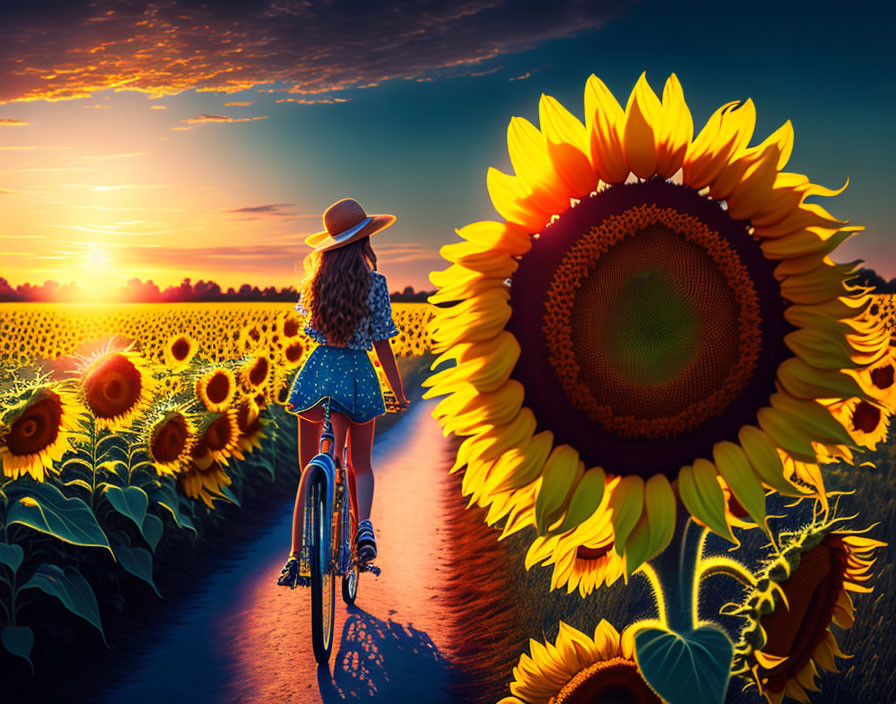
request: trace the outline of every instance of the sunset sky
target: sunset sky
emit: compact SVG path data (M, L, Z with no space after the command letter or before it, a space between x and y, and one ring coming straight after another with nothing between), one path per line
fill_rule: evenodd
M488 166L511 172L506 145L507 123L516 114L538 123L538 97L547 92L583 119L582 93L589 74L599 75L623 104L642 70L657 93L671 72L678 74L698 131L715 108L731 100L753 98L758 115L754 144L791 118L797 139L787 170L805 173L816 183L847 191L824 205L835 215L868 228L836 250L835 261L862 259L886 278L896 277L892 167L896 160L890 19L860 4L789 3L747 4L645 2L402 2L192 2L129 3L100 0L92 3L54 2L4 3L0 15L0 274L12 284L74 281L97 293L109 292L135 277L166 286L190 279L213 279L223 286L289 286L295 281L294 264L307 253L303 237L322 228L320 215L329 204L345 196L357 198L369 213L394 213L398 222L372 239L391 288L433 288L426 275L447 265L438 255L440 245L458 240L453 229L477 220L497 218L485 186Z

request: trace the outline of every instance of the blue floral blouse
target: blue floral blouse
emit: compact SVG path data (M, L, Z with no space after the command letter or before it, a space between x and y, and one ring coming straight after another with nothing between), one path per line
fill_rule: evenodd
M400 334L393 321L386 276L371 269L371 285L368 297L368 308L370 312L360 320L353 334L346 347L351 349L372 351L372 342L384 340ZM312 339L321 344L328 344L325 335L310 325L306 325L304 331ZM309 312L302 306L301 301L294 306L298 312L307 317Z

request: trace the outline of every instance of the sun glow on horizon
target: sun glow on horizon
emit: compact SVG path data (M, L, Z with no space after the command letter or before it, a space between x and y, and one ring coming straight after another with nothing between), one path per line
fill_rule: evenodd
M81 279L79 283L83 291L77 298L78 302L116 302L121 298L123 282L121 275L117 272L114 260L100 246L92 246L83 256L81 263Z

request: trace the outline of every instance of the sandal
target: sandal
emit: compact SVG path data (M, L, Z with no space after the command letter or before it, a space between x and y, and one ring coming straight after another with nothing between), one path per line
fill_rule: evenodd
M295 588L298 576L299 566L298 559L295 557L290 557L286 562L277 581L277 585Z
M359 522L356 538L357 553L359 561L364 563L369 562L376 558L377 554L377 550L375 538L371 523L369 519L364 519Z

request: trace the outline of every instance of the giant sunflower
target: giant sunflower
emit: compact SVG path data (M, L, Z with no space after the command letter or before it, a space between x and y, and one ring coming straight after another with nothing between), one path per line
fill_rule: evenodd
M530 656L523 654L513 671L514 681L509 685L512 695L502 699L498 704L582 704L586 702L623 701L639 704L662 704L661 700L643 679L634 658L634 639L630 628L621 634L606 620L600 620L592 638L561 621L557 638L554 644L530 640Z
M487 181L492 202L504 221L476 222L457 231L464 241L440 250L452 266L429 277L439 289L428 301L453 304L438 310L430 325L437 365L452 359L456 364L429 377L426 396L447 395L432 412L445 431L464 436L463 459L479 505L516 506L517 492L539 480L530 521L544 535L562 524L565 531L597 511L610 511L617 555L625 555L629 572L664 548L675 522L678 498L689 513L732 541L719 475L756 525L764 525L766 489L796 496L824 497L817 453L823 446L857 448L858 443L820 400L879 399L848 373L878 363L887 352L887 335L880 321L868 316L869 288L848 284L857 264L835 264L828 255L856 230L806 198L838 194L784 169L793 147L793 131L789 121L757 146L748 146L757 117L751 100L719 107L696 138L680 84L673 73L659 99L641 75L624 109L595 75L586 84L584 125L552 97L543 96L539 105L540 129L522 118L512 118L507 139L514 176L490 168ZM601 474L621 478L604 505Z
M779 548L757 577L756 585L742 605L725 611L747 619L734 655L733 672L759 688L771 704L780 704L785 696L808 702L807 690L816 692L815 679L819 668L837 672L833 657L846 657L839 649L831 623L848 630L856 620L850 592L867 593L873 589L865 584L870 580L874 551L887 545L850 530L832 530L833 519L820 523L816 521L799 532L781 534Z
M0 465L3 475L15 479L27 473L38 482L44 481L45 473L52 470L54 462L60 461L65 452L71 449L69 440L74 437L72 431L77 430L83 411L74 394L62 383L42 380L14 387L12 391L0 399Z

